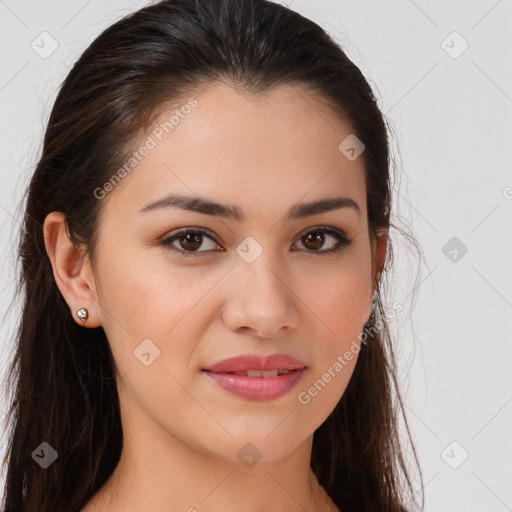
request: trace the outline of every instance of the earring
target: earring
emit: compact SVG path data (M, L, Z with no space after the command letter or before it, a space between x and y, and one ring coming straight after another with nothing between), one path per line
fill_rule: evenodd
M88 315L88 310L85 308L81 308L75 312L80 321L84 322L88 319L89 313Z

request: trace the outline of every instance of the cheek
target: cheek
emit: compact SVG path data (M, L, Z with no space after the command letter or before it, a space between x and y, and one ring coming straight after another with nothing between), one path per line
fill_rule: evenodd
M341 345L353 336L357 336L367 320L370 312L372 296L371 285L371 262L365 250L359 250L347 255L347 258L340 258L339 262L314 273L315 277L304 277L304 293L313 314L317 316L319 324L324 326L325 337L338 340Z
M312 369L316 378L332 367L335 362L348 351L352 350L356 355L348 355L348 359L344 363L348 371L355 364L360 344L359 336L363 329L368 316L370 294L365 290L357 287L349 288L345 280L332 283L333 291L322 298L317 296L313 312L321 321L316 322L316 340L313 359L315 363Z
M312 322L315 327L312 333L314 340L312 344L310 375L299 391L298 401L307 412L315 409L317 418L326 418L330 413L343 394L352 375L360 350L360 335L368 318L371 302L371 288L370 283L371 267L369 258L362 251L349 257L342 259L335 269L331 268L325 273L317 273L314 287L310 281L304 292L305 302L311 305Z
M203 279L183 271L183 269L175 268L165 259L150 257L147 248L146 253L133 251L109 263L105 261L100 277L102 288L102 299L106 311L104 317L107 324L112 324L112 317L135 338L146 337L161 337L169 333L177 323L181 322L201 299L207 289L211 286L215 276L207 276Z
M201 313L200 300L217 279L212 275L199 285L191 286L190 277L181 272L173 271L170 266L164 267L161 263L153 264L150 258L143 259L132 253L108 264L106 258L100 272L102 315L103 327L109 341L118 373L120 398L126 410L134 407L133 414L140 418L147 416L170 432L186 432L189 419L198 415L203 425L209 418L187 391L195 375L189 366L190 356L194 351L199 329L197 318ZM182 413L177 420L172 412L177 407ZM188 444L196 442L192 435Z
M331 339L335 342L328 345L329 352L333 349L339 352L346 350L358 336L362 330L368 318L371 304L371 297L370 292L364 286L351 288L346 285L346 281L342 281L339 285L341 289L331 297L332 301L326 304L325 322L330 328Z
M140 256L136 252L135 251L110 262L105 259L100 269L101 294L99 300L101 306L102 324L110 344L120 374L124 375L133 370L137 373L145 367L141 358L143 354L150 353L145 358L151 360L151 368L167 368L179 373L180 382L186 377L187 366L201 336L211 319L211 311L202 309L205 298L221 279L223 271L207 272L201 275L174 268L168 262ZM152 385L160 386L161 382Z

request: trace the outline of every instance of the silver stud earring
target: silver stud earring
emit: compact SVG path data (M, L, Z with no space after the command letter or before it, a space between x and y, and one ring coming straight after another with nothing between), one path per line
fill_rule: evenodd
M75 312L80 321L84 322L88 319L89 313L88 315L88 310L85 308L81 308Z

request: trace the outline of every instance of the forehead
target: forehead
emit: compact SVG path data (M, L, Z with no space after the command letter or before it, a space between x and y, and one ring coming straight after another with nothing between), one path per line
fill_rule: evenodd
M311 93L298 86L281 86L261 95L243 92L225 84L217 84L162 112L153 125L132 149L140 154L136 164L111 194L107 202L116 204L119 209L130 209L134 211L147 202L172 191L209 196L221 201L257 208L285 206L301 200L306 200L333 193L351 197L359 203L362 211L366 209L364 166L362 157L351 161L340 151L339 146L352 132L351 126ZM151 149L144 151L139 151L145 146Z

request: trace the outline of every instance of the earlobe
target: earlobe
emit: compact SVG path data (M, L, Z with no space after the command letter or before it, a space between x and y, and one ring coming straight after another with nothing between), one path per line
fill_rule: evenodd
M61 212L51 212L45 219L43 231L46 250L52 266L55 281L62 295L69 306L71 315L76 322L85 327L96 327L101 325L97 312L97 301L94 295L95 291L91 275L85 267L89 264L88 260L84 255L84 250L76 246L69 237L65 220L65 215ZM78 316L77 312L84 308L88 313Z

